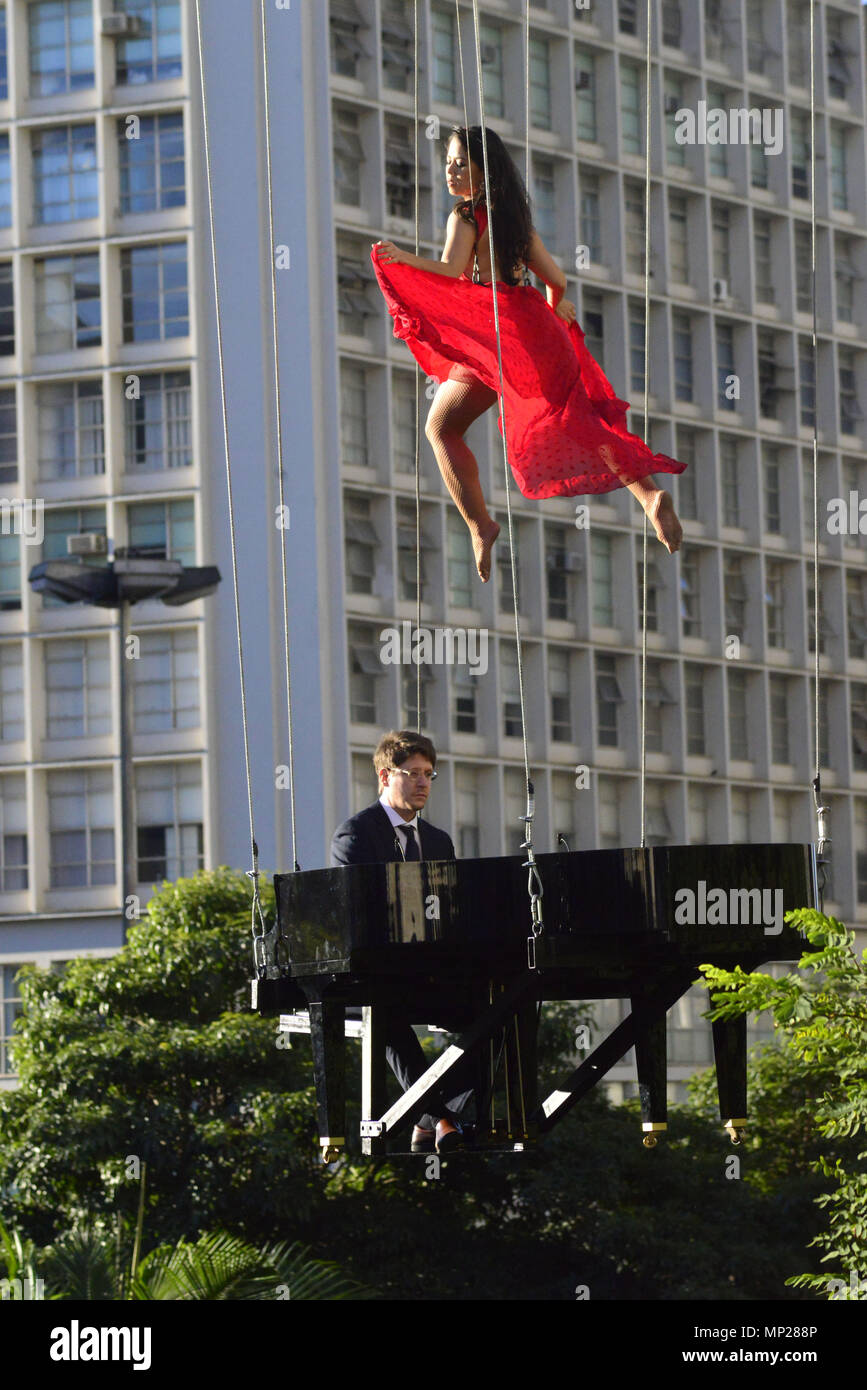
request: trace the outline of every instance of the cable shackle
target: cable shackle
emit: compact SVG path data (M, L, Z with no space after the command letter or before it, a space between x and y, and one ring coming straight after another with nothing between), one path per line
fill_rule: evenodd
M527 813L519 818L525 825L525 838L520 848L527 851L527 858L521 866L528 869L528 892L530 900L531 924L531 935L527 938L528 958L528 969L536 970L535 948L537 939L542 933L544 929L542 910L543 885L537 867L532 839L532 825L535 813L535 798L533 781L527 778Z

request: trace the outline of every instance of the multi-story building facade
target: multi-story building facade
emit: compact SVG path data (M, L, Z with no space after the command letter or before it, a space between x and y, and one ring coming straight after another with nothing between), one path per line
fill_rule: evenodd
M8 139L8 198L0 203L2 483L10 497L45 499L44 550L3 535L0 629L3 844L0 945L8 1036L17 964L118 947L123 929L120 901L119 629L112 613L53 607L27 590L28 564L64 552L71 531L222 567L219 594L182 610L142 604L132 624L143 645L132 676L136 886L143 903L154 880L222 862L250 863L239 720L194 6L181 0L6 2L7 89L0 99L0 160ZM816 4L818 374L812 377L808 4L706 0L701 4L656 3L652 69L649 444L691 465L672 485L686 537L676 558L649 540L647 730L647 843L812 840L812 433L819 426L821 758L834 844L826 907L854 926L867 926L867 568L853 499L867 499L867 222L864 29L857 3ZM303 868L324 865L332 825L374 797L370 752L383 728L416 724L416 668L382 662L382 629L416 620L414 364L392 329L370 269L371 241L413 242L413 5L399 0L300 0L269 14L277 240L292 253L279 281L299 844ZM641 512L629 493L529 503L513 490L530 755L537 789L536 846L609 847L639 843ZM644 387L644 4L548 0L530 9L530 192L538 231L567 274L588 343L640 427ZM257 825L264 866L290 866L273 481L274 434L268 360L270 302L257 5L202 5ZM451 831L461 856L517 853L524 803L511 570L502 537L489 586L477 582L466 535L421 434L421 622L487 633L488 671L440 663L423 670L421 720L441 754L431 817ZM420 19L420 230L422 254L439 256L448 209L441 142L423 136L464 120L453 0L422 0ZM525 102L523 0L493 0L480 6L486 116L524 168ZM678 113L700 106L781 111L783 144L677 142ZM671 1012L671 1063L676 1086L710 1055L701 994ZM501 515L505 504L501 445L492 411L469 432L490 504ZM458 6L471 122L479 120L471 5ZM103 33L107 13L130 16L129 33ZM846 500L848 525L829 528L834 499Z

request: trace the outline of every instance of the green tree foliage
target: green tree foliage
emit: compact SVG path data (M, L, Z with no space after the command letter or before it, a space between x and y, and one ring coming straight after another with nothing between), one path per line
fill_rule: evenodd
M145 1226L152 1240L171 1243L222 1227L257 1241L310 1219L321 1198L321 1180L316 1169L310 1063L301 1054L277 1049L275 1024L249 1012L249 885L244 875L222 870L163 886L151 901L148 914L130 928L128 944L112 959L77 959L61 974L29 967L22 974L23 1014L14 1048L21 1086L0 1096L0 1213L41 1244L65 1230L119 1212L134 1216L140 1167L146 1161L150 1182Z
M809 1167L825 1180L815 1202L828 1213L827 1222L811 1242L822 1251L821 1262L833 1267L824 1273L805 1272L788 1280L796 1286L822 1291L830 1298L862 1297L860 1281L867 1278L867 1174L864 1169L864 1134L867 1129L867 952L856 955L853 935L840 922L811 908L788 913L786 918L806 935L809 946L800 959L799 969L776 979L762 973L703 966L715 1017L733 1017L748 1011L770 1011L785 1044L782 1052L768 1054L754 1069L773 1085L774 1107L783 1125L770 1134L771 1167L765 1166L766 1176L781 1176L786 1166ZM783 1144L794 1144L786 1160ZM780 1107L781 1090L788 1107Z

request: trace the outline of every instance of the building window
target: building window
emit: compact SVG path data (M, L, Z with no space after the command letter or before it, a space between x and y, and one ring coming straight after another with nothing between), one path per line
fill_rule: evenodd
M807 339L798 339L798 350L799 389L800 411L800 421L803 426L812 427L815 423L815 369L811 342Z
M421 582L421 600L426 601L428 585L427 574L427 562L433 548L433 543L424 525L426 513L424 508L421 513L420 546L417 554L416 510L414 502L398 499L396 504L397 542L398 597L402 600L415 602L417 598L417 561Z
M568 774L553 772L551 778L552 848L557 851L562 848L560 837L564 840L569 851L576 848L578 842L576 821L575 790L573 778Z
M507 544L497 548L496 557L499 604L499 613L509 613L521 608L521 547L520 543L521 527L515 523L514 530L514 558ZM514 588L513 585L513 557L514 559ZM504 531L508 528L503 526ZM505 521L504 517L500 520Z
M413 144L411 127L400 121L386 119L385 131L385 179L386 207L388 215L408 220L412 219L415 199L415 152ZM419 193L429 189L430 185L424 176L423 167L420 160Z
M844 27L844 16L839 12L832 12L826 8L825 17L827 48L827 78L829 95L838 100L845 100L851 76L846 60L849 53L845 40Z
M456 848L459 858L478 858L481 851L481 806L482 802L479 775L475 768L459 765L455 765L455 810Z
M376 640L376 629L360 623L349 623L348 628L350 691L350 717L353 722L368 724L377 724L377 681L384 673Z
M100 380L42 383L36 390L39 467L40 479L54 480L102 475L105 471L105 447L102 384Z
M600 263L602 259L601 201L598 174L580 166L579 171L580 191L580 234L588 250L591 263Z
M499 645L502 709L503 717L503 735L508 738L521 738L522 728L517 649L513 643L501 641Z
M693 357L691 323L688 313L674 312L672 316L675 379L675 400L692 402L693 398Z
M137 85L182 77L182 49L181 8L179 0L116 0L115 10L140 19L139 34L118 41L116 51L116 80L119 85Z
M665 585L662 573L653 558L647 560L647 604L646 623L648 631L657 631L659 626L658 598L660 589ZM642 558L636 558L637 599L638 624L641 624L644 604L643 584L644 580L644 563Z
M90 0L39 0L28 5L30 72L30 96L35 97L50 96L94 87L93 5Z
M184 129L181 111L140 117L136 138L130 138L130 129L125 118L120 119L117 126L120 188L120 212L124 215L159 211L186 205Z
M777 408L779 388L775 337L771 330L759 329L757 333L757 378L759 413L766 418L777 418Z
M34 129L31 134L34 222L44 225L97 217L99 213L99 182L96 145L96 128L93 123Z
M685 472L677 476L675 484L678 514L684 519L696 519L698 514L698 506L696 476L696 455L694 430L679 426L676 434L678 459L687 465Z
M738 403L729 393L734 384L728 380L735 376L734 343L733 324L716 322L717 387L717 408L734 411Z
M478 681L471 673L468 667L456 666L452 673L452 726L455 732L473 734L477 733L477 693L479 688Z
M663 727L664 705L677 705L677 701L671 694L664 680L662 662L649 660L647 664L647 674L645 694L645 743L647 752L662 752L664 748Z
M14 1023L23 1011L23 1007L16 978L22 963L0 966L0 1030L0 1073L3 1077L14 1075L12 1048L15 1038Z
M401 0L384 0L381 30L383 83L386 88L399 91L408 91L410 86L410 75L414 69L414 33L411 9Z
M708 145L708 173L714 177L727 178L729 173L727 145L722 143ZM707 84L707 110L720 109L727 111L734 102L730 103L727 93L723 88L715 85Z
M547 660L550 706L550 736L552 742L573 742L572 696L570 674L570 664L571 658L569 650L549 646L547 650Z
M858 244L854 238L837 236L834 264L835 284L835 315L839 322L854 323L854 298L855 282L862 278L856 268L856 259Z
M0 4L0 100L6 101L9 95L8 84L8 38L6 6Z
M113 782L111 769L100 769L50 772L47 777L50 857L50 884L52 888L89 887L115 883L115 844Z
M643 304L629 300L629 343L630 387L633 392L643 392L645 388L645 313Z
M827 571L820 570L820 584L818 610L816 610L815 591L812 582L812 570L804 572L807 577L806 592L806 612L808 632L808 652L812 655L815 651L816 630L818 626L819 654L826 655L828 640L836 635L828 619L825 604L825 590L822 585L828 583L830 576Z
M867 771L867 685L852 683L850 689L851 729L853 768L857 771ZM863 842L867 845L867 837Z
M784 572L782 562L765 558L765 604L767 643L770 648L785 648L784 600Z
M863 417L858 403L856 389L855 352L851 347L838 347L838 392L840 416L840 429L842 433L857 434L859 420Z
M415 475L416 424L416 399L415 380L409 372L394 370L392 374L392 454L395 473ZM366 421L366 414L363 409L364 395L362 386L360 397L357 402L362 418ZM363 452L365 463L367 454L365 441ZM346 447L344 443L344 462ZM366 423L364 434L366 439Z
M53 740L100 736L112 733L111 684L108 640L104 638L77 638L63 641L50 641L45 644L44 672L46 696L46 738Z
M14 307L14 291L12 266L11 262L0 263L0 356L9 356L15 354Z
M550 620L570 621L574 619L574 591L573 576L579 567L579 556L569 548L570 532L563 526L547 523L545 529L546 613Z
M684 667L684 684L685 694L687 754L691 756L704 756L706 752L705 695L705 668L695 663L686 663Z
M770 534L781 534L782 527L780 469L777 451L766 447L763 466L764 530Z
M162 763L135 768L135 784L137 879L138 883L150 883L190 876L204 867L201 769L198 763L185 762L177 764Z
M749 148L750 168L750 186L764 189L768 189L768 160L764 148L761 144L751 144ZM756 100L751 102L751 105L761 109L761 103Z
M447 519L447 571L449 602L452 606L462 608L472 608L474 595L473 584L475 569L469 533L461 517L456 515L450 509Z
M830 172L832 209L837 210L847 210L849 205L847 166L847 132L845 127L835 122L830 122Z
M750 755L748 736L749 727L748 708L747 673L730 665L727 670L729 757L734 760L748 760Z
M796 0L788 0L787 13L784 24L787 41L788 79L790 84L802 87L809 84L810 61L809 56L809 4Z
M737 440L729 436L721 436L719 442L721 473L722 515L723 525L727 527L739 527L742 523L740 504L741 497L737 445Z
M550 46L547 40L539 38L531 38L529 59L530 95L530 110L531 124L539 129L550 130L552 125L551 97Z
M185 240L123 248L121 255L122 291L124 343L133 343L164 340L187 336L189 332L189 310L187 280L187 248Z
M667 163L684 168L686 164L686 145L677 141L677 112L685 106L681 80L666 72L664 81L665 147L665 156Z
M576 132L578 140L593 143L597 142L596 83L596 64L595 55L588 50L576 46L574 51L576 94L577 127Z
M342 107L335 107L333 115L333 133L332 138L334 169L334 196L336 201L354 207L361 207L361 174L365 160L364 147L361 139L358 112Z
M727 635L735 635L743 640L745 633L747 590L743 572L743 556L732 552L724 552L723 567L724 617Z
M789 119L789 142L791 165L791 186L792 196L804 199L810 199L810 138L809 113L797 108L790 108Z
M712 205L712 256L714 276L729 282L731 278L730 233L730 210L728 205L714 201Z
M150 630L139 633L139 656L133 667L133 723L136 734L168 732L199 727L201 722L199 686L199 651L197 630L192 628L156 631Z
M77 348L95 347L101 344L101 312L99 258L98 253L40 258L35 261L36 329L36 351L41 354L61 353Z
M678 48L681 44L682 24L681 6L678 0L663 0L662 7L662 43L668 46Z
M0 742L17 742L25 737L25 717L23 663L23 653L21 643L0 643Z
M812 312L812 245L810 228L796 223L794 229L796 304L797 312L808 313Z
M432 76L434 101L455 105L458 101L458 70L456 50L455 18L453 13L445 12L439 9L432 9L431 16L433 45L432 49L433 71Z
M612 627L615 622L613 576L613 543L611 535L594 531L591 534L591 562L593 610L592 619L594 626Z
M772 241L772 225L770 217L753 212L753 235L755 278L755 293L758 303L775 303L775 292L773 282Z
M698 551L692 546L682 546L680 552L680 609L683 637L699 637L701 632L700 576Z
M552 160L534 156L532 165L533 177L532 195L534 210L534 220L536 229L549 249L556 254L556 189L555 168Z
M617 747L619 742L618 706L623 702L623 694L617 677L616 658L612 655L596 653L597 740L600 746Z
M8 483L18 481L17 418L16 393L14 387L0 388L0 483Z
M619 786L616 779L608 777L599 777L597 783L597 843L599 848L619 848L623 843L621 824Z
M854 814L854 837L856 845L862 845L867 844L867 800L860 798L853 798ZM867 903L867 850L858 849L856 853L856 898L859 903Z
M401 728L423 728L428 724L429 712L429 688L432 682L430 669L423 665L419 668L414 665L401 667ZM422 677L419 682L419 670ZM419 693L421 706L419 711Z
M618 0L617 6L618 14L618 27L620 32L633 35L637 35L637 0Z
M194 501L190 499L130 504L127 509L128 548L138 556L179 560L186 566L195 566L196 552Z
M789 737L788 694L788 683L785 677L772 674L769 678L769 695L771 738L771 761L778 764L787 764L791 763Z
M368 293L375 278L369 259L365 257L358 243L338 236L337 255L337 288L339 333L362 337L367 334L367 319L378 315L379 309L369 297Z
M363 367L343 360L340 366L340 414L342 463L346 466L358 466L365 467L369 464L368 442L366 375ZM408 381L414 386L407 374Z
M867 660L867 577L862 572L846 570L846 593L847 627L849 658L855 660Z
M705 0L704 9L704 34L706 58L711 61L718 62L722 59L725 41L723 25L723 0Z
M687 201L685 195L670 191L668 196L669 218L669 273L672 280L684 284L689 282L688 228L687 213Z
M346 492L344 496L344 528L346 583L348 592L358 594L374 594L374 582L376 571L376 557L379 541L371 516L371 502L369 498L358 494Z
M10 140L8 132L0 133L0 227L9 228L12 224L12 181Z
M21 610L21 584L20 541L17 535L0 535L0 612Z
M486 118L494 117L501 118L505 115L505 92L503 30L499 25L483 22L479 26L481 44L485 109Z
M643 150L643 104L641 100L642 84L640 70L637 64L621 59L620 66L620 101L622 150L627 153L641 154Z
M624 180L625 234L626 270L631 273L643 275L645 267L645 209L644 188L638 183L631 180Z
M645 804L646 842L648 846L660 845L671 841L673 837L673 829L667 811L665 801L665 786L661 783L650 781L646 782Z
M124 390L125 436L125 467L128 472L152 472L192 466L191 388L189 371L144 374L137 378L135 395L131 397Z
M367 26L363 16L359 11L353 0L330 0L331 70L335 75L357 79L360 59L369 55L359 38L359 31Z
M106 511L104 505L78 508L57 508L46 511L44 521L44 542L42 552L42 560L66 559L68 554L67 544L69 536L90 533L106 536ZM59 604L60 600L45 594L42 601L49 606ZM92 557L92 563L102 565L105 561L105 554ZM90 562L85 558L84 563Z
M599 365L604 369L604 316L602 294L582 287L582 325L585 335L586 346Z

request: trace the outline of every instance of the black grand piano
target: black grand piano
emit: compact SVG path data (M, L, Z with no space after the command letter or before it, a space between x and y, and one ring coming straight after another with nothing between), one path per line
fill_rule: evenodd
M535 858L542 887L542 928L527 950L531 931L526 867L519 857L362 865L275 876L277 919L258 942L252 1006L264 1015L279 1016L285 1029L306 1009L312 1041L320 1141L325 1161L338 1157L346 1142L344 1057L347 1013L361 1013L362 1065L361 1152L377 1155L422 1112L431 1089L469 1069L476 1089L475 1147L520 1151L554 1125L634 1046L645 1144L651 1147L666 1126L666 1013L697 979L701 963L751 970L770 961L793 961L800 956L804 938L782 921L789 909L817 906L817 861L813 845L761 844L657 847L543 854ZM548 1096L538 1096L535 1048L540 1003L548 1000L629 999L627 1016ZM417 1024L433 1023L459 1036L397 1102L388 1107L381 1008L399 1002ZM746 1121L746 1019L712 1023L721 1119L735 1143Z

